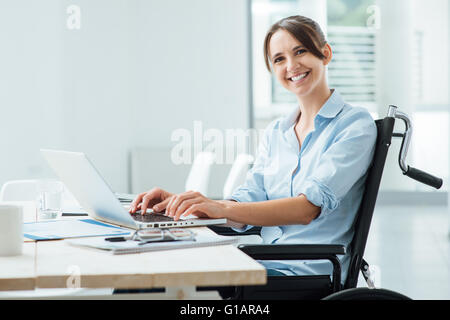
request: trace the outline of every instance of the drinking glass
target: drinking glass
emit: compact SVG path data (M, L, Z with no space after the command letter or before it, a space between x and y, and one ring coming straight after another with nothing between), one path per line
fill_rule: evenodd
M55 180L39 180L37 184L37 202L38 220L57 219L62 216L62 195L64 188L62 182Z

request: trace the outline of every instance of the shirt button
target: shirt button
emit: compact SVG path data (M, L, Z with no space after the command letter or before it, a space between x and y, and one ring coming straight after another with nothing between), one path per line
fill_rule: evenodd
M280 227L274 227L273 238L272 243L273 243L279 239L279 237L280 239L283 233Z
M275 234L277 238L280 238L281 237L283 233L280 227L276 227Z
M278 239L282 236L282 229L281 231L280 227L263 227L261 231L261 235L263 239L264 239L266 243L272 243Z

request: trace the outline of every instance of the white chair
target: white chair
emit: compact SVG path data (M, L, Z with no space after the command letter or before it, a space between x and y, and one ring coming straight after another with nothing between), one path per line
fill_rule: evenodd
M252 164L254 160L253 156L249 154L238 154L231 168L224 185L223 194L223 199L229 199L231 196L234 190L245 182L246 176L249 169L250 164Z
M2 187L0 191L0 201L35 201L37 197L38 187L38 180L27 179L29 180L12 180L5 183ZM63 207L80 208L80 206L78 202L70 191L64 186L62 197L62 203Z
M211 167L215 159L214 153L210 152L199 152L196 156L194 160L186 181L185 186L185 191L197 191L206 196L207 196L211 169Z
M223 199L229 199L236 188L243 184L245 182L246 176L251 164L254 162L254 157L249 154L239 154L234 161L226 180L223 191ZM238 243L235 245L237 246L241 244L260 244L263 242L261 237L257 235L246 235L244 236L238 236Z
M37 180L13 180L5 183L2 187L0 193L0 201L35 201L37 194Z

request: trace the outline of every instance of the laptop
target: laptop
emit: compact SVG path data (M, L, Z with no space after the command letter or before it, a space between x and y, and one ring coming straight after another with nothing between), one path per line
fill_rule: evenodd
M56 150L40 149L41 153L58 176L61 181L65 184L91 218L102 221L134 229L151 228L164 228L200 226L225 224L227 221L225 218L217 219L198 218L192 215L185 217L181 217L177 222L171 218L159 213L152 213L152 210L147 210L147 214L130 214L85 154L80 152L73 152Z

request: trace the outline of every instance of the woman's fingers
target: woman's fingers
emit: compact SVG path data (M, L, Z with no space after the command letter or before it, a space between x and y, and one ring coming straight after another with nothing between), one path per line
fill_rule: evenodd
M175 196L170 197L165 209L165 215L170 216L169 212L173 202L174 202L176 197L177 197L177 195L173 195Z
M140 209L142 214L145 214L147 209L153 207L155 204L164 203L162 210L164 209L167 202L166 200L170 199L174 195L170 193L161 189L162 188L155 187L149 191L140 194L134 199L130 205L129 212L132 213L136 213L136 211Z
M208 215L205 209L206 209L207 204L203 202L199 203L197 203L192 205L186 210L184 212L181 216L188 216L191 214L193 214L199 217L208 217Z
M173 196L171 196L163 201L155 205L154 205L152 209L156 212L161 212L166 209L167 206L172 199Z
M184 200L177 208L173 217L175 221L179 220L180 216L190 207L195 204L199 203L203 201L204 200L198 197L196 197L188 200Z
M195 203L185 210L180 216L187 216L192 214L198 217L219 218L223 218L227 216L227 209L226 204L222 203L221 201L217 201L206 198L204 198L200 201Z
M161 212L166 209L166 215L174 217L178 220L180 216L191 204L204 200L204 197L198 192L188 191L181 194L168 196L166 199L162 200L165 196L163 197L159 188L155 188L147 192L139 194L133 201L130 206L130 213L135 213L137 210L141 209L141 214L145 214L148 208L152 208L156 212ZM194 201L185 202L192 199L198 199Z
M175 195L171 201L169 203L166 208L166 215L173 217L180 204L184 201L191 199L200 195L198 192L189 191L178 195Z
M137 210L138 206L141 202L143 197L145 196L146 192L139 194L132 202L130 205L129 212L131 213L135 213Z
M154 188L148 192L142 197L141 206L141 214L143 215L145 214L148 207L153 207L155 201L157 202L161 201L161 192L163 191L159 188Z
M147 194L142 198L141 207L141 215L144 215L146 212L147 208L149 205L150 200L152 199L151 196L152 195Z

